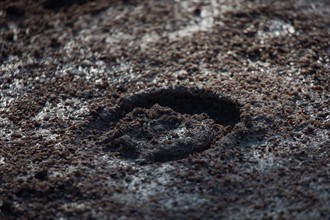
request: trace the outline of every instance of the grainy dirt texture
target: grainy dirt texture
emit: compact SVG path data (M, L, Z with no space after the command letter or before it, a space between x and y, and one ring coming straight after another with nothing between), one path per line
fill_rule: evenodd
M267 0L93 0L38 0L1 0L0 5L0 219L252 219L330 219L330 2L326 0L271 1Z

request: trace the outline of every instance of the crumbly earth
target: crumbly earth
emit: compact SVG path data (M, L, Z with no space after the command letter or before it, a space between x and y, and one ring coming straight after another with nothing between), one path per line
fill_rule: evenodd
M163 107L156 104L149 109L136 108L123 119L119 121L116 127L108 132L105 139L100 142L109 150L118 151L121 157L138 161L141 164L153 162L163 162L180 159L188 156L193 153L202 151L210 147L215 138L222 133L221 130L225 128L220 125L216 125L213 120L208 118L207 115L182 115L167 107Z
M171 0L156 1L148 0L72 0L68 1L42 0L38 1L2 0L0 4L0 219L125 219L129 218L148 219L263 219L330 219L330 2L326 0L271 1L267 0ZM86 126L101 117L105 109L115 106L123 99L136 93L176 85L203 89L222 93L241 103L240 121L205 150L168 161L141 164L100 147L100 132L96 125L86 132ZM136 120L127 118L117 122L118 129L123 123ZM163 107L180 118L185 116ZM206 115L201 121L211 123Z

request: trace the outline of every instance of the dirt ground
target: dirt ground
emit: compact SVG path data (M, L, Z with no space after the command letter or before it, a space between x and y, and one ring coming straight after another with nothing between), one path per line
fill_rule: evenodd
M330 2L323 0L272 1L268 0L76 0L20 0L1 0L0 5L0 219L330 219Z

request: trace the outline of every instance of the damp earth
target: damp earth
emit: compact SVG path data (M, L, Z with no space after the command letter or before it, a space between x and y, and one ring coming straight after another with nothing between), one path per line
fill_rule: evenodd
M210 148L218 140L229 132L235 124L240 121L239 104L224 96L210 90L201 89L178 86L142 92L133 95L122 99L116 107L102 113L100 118L90 122L86 127L86 131L96 129L103 131L98 145L107 151L112 152L117 152L119 157L133 160L141 164L170 161L181 159Z
M220 132L223 127L215 124L213 120L209 119L206 115L182 115L173 111L172 109L155 104L150 109L136 108L121 120L119 121L117 126L107 134L105 139L102 142L108 150L113 150L118 151L123 158L136 159L141 163L154 162L164 162L184 158L196 152L200 152L210 147L214 139Z
M330 5L328 0L271 1L267 0L164 0L160 1L146 0L37 0L33 1L15 0L0 0L0 219L271 219L330 219L330 186L329 181L330 141Z

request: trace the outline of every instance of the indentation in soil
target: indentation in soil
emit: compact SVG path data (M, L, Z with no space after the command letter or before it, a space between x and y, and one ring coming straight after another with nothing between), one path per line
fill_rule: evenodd
M122 99L117 106L109 111L104 111L99 119L91 123L88 127L93 130L101 130L98 144L105 150L114 153L122 158L133 160L141 164L149 163L170 161L184 158L190 155L210 148L215 142L215 140L224 136L230 131L232 126L239 122L240 117L238 104L230 99L209 90L181 87L172 87L168 88L152 90L152 91L139 93L127 98Z
M183 87L182 85L177 87L172 87L161 89L157 89L136 94L127 98L122 99L116 108L110 112L105 114L101 121L117 121L123 117L134 109L139 107L144 108L151 108L154 104L158 104L161 106L166 106L171 108L175 111L182 114L206 114L218 124L227 125L233 125L239 122L240 118L240 115L238 103L211 90Z

